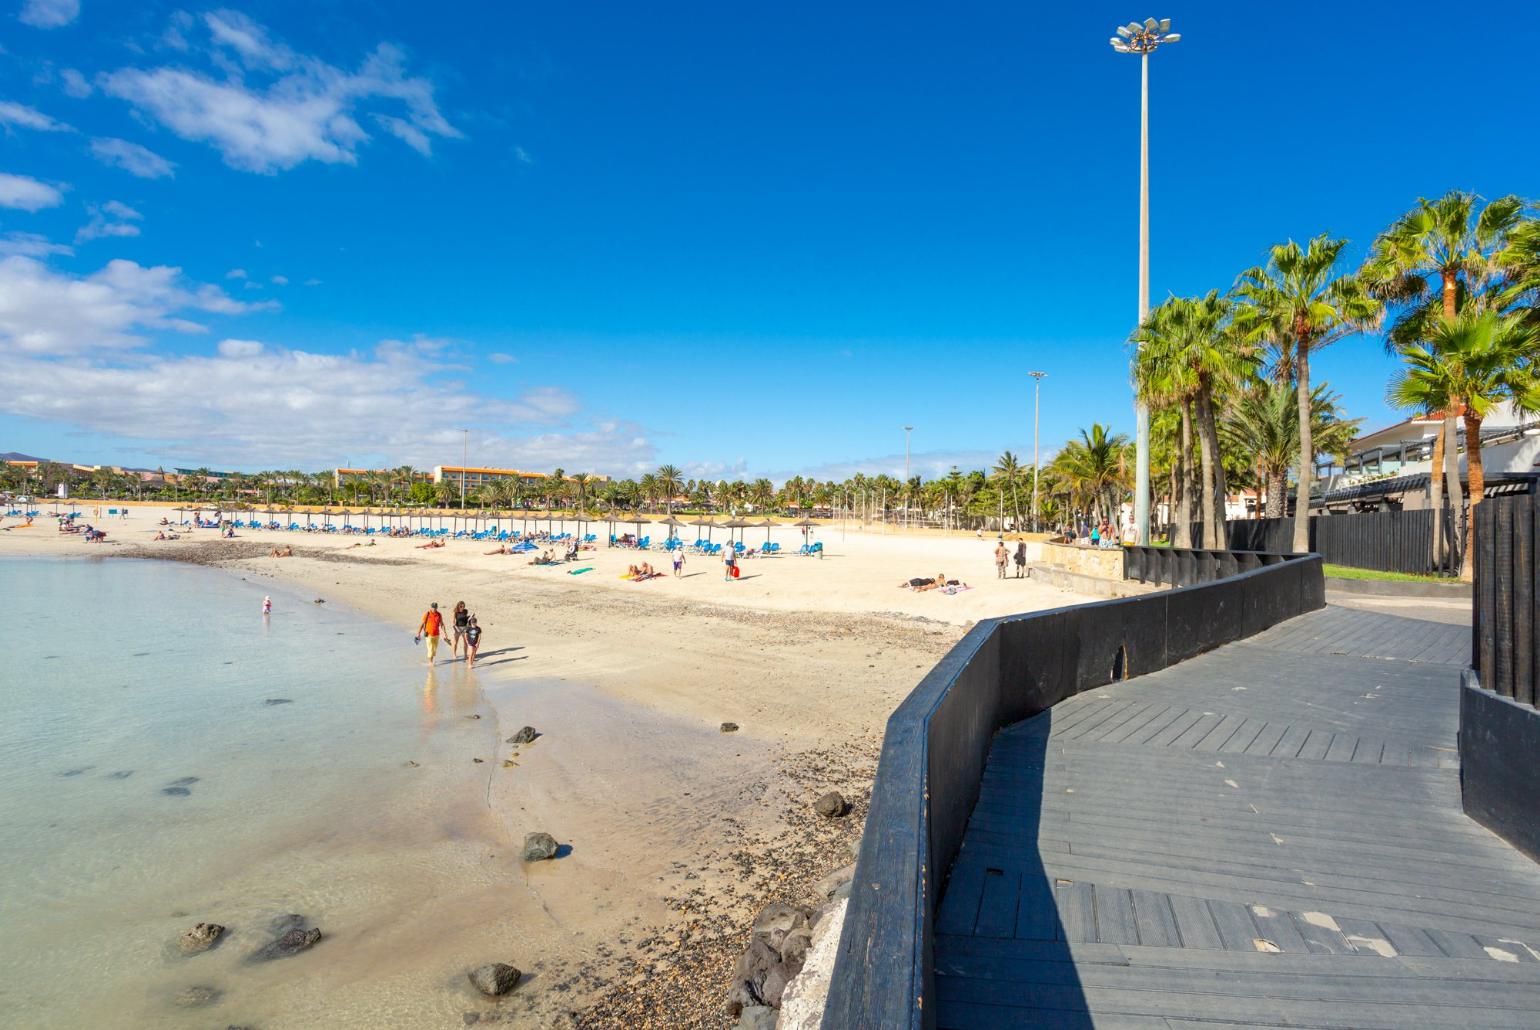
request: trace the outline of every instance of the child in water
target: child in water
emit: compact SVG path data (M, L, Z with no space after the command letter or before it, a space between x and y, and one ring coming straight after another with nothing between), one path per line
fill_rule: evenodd
M265 596L264 598L262 610L264 615L270 615L272 607L271 596Z

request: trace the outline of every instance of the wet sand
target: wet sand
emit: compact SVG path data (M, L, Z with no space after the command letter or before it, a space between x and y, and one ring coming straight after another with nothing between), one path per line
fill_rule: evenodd
M508 961L535 975L499 1004L462 996L478 1022L506 1018L521 1025L720 1026L731 973L754 912L771 900L805 898L816 879L851 860L884 722L895 705L977 617L1074 603L1082 599L1027 581L995 582L989 540L820 533L830 554L823 560L788 557L745 562L744 580L724 584L719 561L691 557L685 579L635 584L618 579L629 563L665 556L607 549L583 553L576 566L532 567L524 556L483 555L489 544L461 540L426 552L401 539L354 549L354 537L254 531L228 542L205 530L177 542L150 542L159 512L136 510L126 524L107 521L111 543L93 546L56 533L51 522L0 534L0 552L154 557L216 565L253 580L271 576L299 594L343 602L402 628L402 662L423 661L409 639L427 601L467 601L485 629L481 664L469 677L487 703L488 740L501 742L527 723L543 733L533 745L488 747L482 757L489 773L483 799L489 830L485 876L469 877L463 896L437 901L430 922L436 931L507 942L484 961ZM909 593L893 584L932 569L974 582L976 589L956 596ZM571 851L553 862L526 866L516 854L526 832L549 831ZM835 788L857 803L850 816L829 822L811 814L811 801ZM266 557L274 543L294 546L293 558ZM439 666L436 678L467 675L458 664ZM740 724L736 734L718 731L726 720ZM796 531L777 531L785 547Z

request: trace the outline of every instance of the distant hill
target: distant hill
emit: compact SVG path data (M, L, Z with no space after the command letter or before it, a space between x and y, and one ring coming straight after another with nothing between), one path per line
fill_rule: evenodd
M17 452L0 453L0 461L41 461L48 460Z

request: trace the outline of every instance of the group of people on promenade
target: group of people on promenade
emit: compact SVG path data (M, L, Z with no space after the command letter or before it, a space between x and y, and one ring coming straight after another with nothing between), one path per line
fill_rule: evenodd
M460 657L462 646L467 666L473 666L479 649L482 633L476 616L470 612L465 602L461 601L456 603L451 616L451 623L446 624L437 602L432 602L420 622L414 643L427 642L427 665L435 664L440 638L447 637L451 638L452 655Z

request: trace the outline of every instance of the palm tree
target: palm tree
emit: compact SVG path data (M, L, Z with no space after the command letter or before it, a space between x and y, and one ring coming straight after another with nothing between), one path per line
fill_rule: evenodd
M1464 303L1475 296L1492 277L1509 234L1520 222L1523 202L1511 195L1494 200L1477 214L1475 194L1454 190L1431 202L1424 197L1378 236L1359 274L1372 294L1400 311L1387 336L1387 346L1399 351L1425 340L1438 321L1454 319ZM1443 479L1447 479L1451 505L1456 515L1460 510L1458 463L1450 446L1455 440L1455 419L1461 415L1462 398L1448 396L1436 410L1443 410L1443 425L1434 442L1430 468L1430 501L1433 512L1432 559L1435 568L1442 567Z
M586 489L590 476L586 473L580 472L573 475L572 480L576 490L577 498L577 508L579 515L584 511L586 502Z
M1231 452L1244 458L1254 470L1266 496L1266 509L1258 514L1268 518L1282 518L1285 513L1287 471L1298 455L1298 411L1292 391L1274 379L1264 378L1256 381L1235 400L1221 425L1221 434ZM1357 431L1361 419L1345 419L1341 416L1337 395L1328 392L1324 383L1312 391L1312 437L1318 451L1336 454L1344 453Z
M666 464L659 467L654 475L657 489L663 494L667 503L667 511L672 514L672 500L679 493L683 486L681 470L670 464Z
M1204 546L1217 549L1225 546L1225 500L1227 493L1216 416L1216 398L1250 374L1255 363L1255 347L1242 340L1229 324L1232 304L1215 290L1200 298L1170 298L1153 311L1133 337L1138 346L1134 375L1148 401L1167 396L1184 405L1191 403L1198 433L1202 467ZM1183 459L1190 465L1190 435L1183 431Z
M1407 367L1392 381L1387 395L1392 403L1402 407L1416 407L1441 397L1452 404L1458 398L1465 429L1472 526L1485 489L1480 436L1481 422L1497 403L1507 400L1523 411L1540 411L1540 356L1536 352L1540 334L1519 315L1504 315L1488 311L1467 311L1453 318L1442 318L1428 330L1426 344L1402 348ZM1461 577L1468 581L1472 578L1473 534L1466 533Z
M1080 439L1068 441L1055 458L1053 466L1065 485L1072 503L1090 510L1098 520L1105 514L1115 515L1118 499L1128 490L1130 447L1127 435L1110 433L1108 426L1096 423L1088 430L1080 429Z
M1309 359L1311 352L1366 328L1381 308L1357 277L1337 275L1336 264L1348 241L1320 234L1302 248L1293 239L1271 248L1268 263L1242 272L1233 292L1240 305L1234 316L1237 327L1251 343L1271 343L1283 353L1294 373L1300 430L1300 443L1293 547L1297 551L1308 551L1310 494L1315 453L1311 432Z
M993 468L993 478L1000 482L1009 486L1012 496L1014 518L1018 529L1022 523L1020 510L1018 485L1023 473L1021 463L1011 451L1005 450L997 460Z

